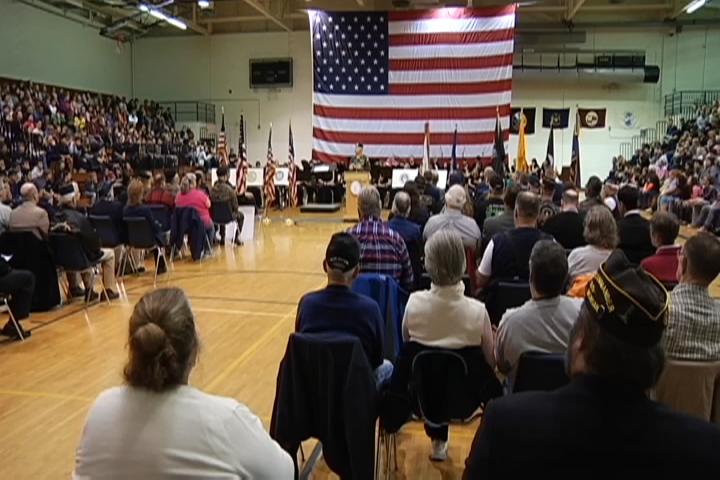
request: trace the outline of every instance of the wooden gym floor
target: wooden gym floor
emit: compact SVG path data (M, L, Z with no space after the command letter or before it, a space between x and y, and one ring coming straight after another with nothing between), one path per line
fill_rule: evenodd
M183 260L175 262L175 270L159 279L158 286L172 285L183 288L191 300L202 342L199 362L191 377L191 384L210 393L232 397L249 406L269 429L278 366L284 352L288 335L293 329L297 302L304 293L325 286L325 278L321 265L328 239L332 233L345 229L338 214L290 215L305 220L289 227L280 216L282 214L276 213L270 225L257 224L256 241L239 248L228 246L216 249L215 257L199 263ZM25 343L0 342L0 479L68 479L73 468L74 454L88 408L102 390L121 383L121 373L126 357L127 322L133 306L142 294L153 288L152 274L146 274L125 279L126 298L93 306L85 313L80 302L75 302L51 312L33 315L24 325L32 331L32 337ZM449 460L438 465L428 461L430 445L419 422L406 425L398 437L399 468L393 478L452 479L461 477L464 461L477 425L475 421L472 425L451 427ZM320 460L312 478L336 478ZM309 454L312 443L304 449Z

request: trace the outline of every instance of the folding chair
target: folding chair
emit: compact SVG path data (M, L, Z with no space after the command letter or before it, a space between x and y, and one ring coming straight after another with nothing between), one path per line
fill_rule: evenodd
M128 247L144 251L157 251L155 264L154 285L157 285L157 277L161 259L162 259L167 269L167 262L163 245L158 245L153 229L148 220L143 217L125 217L124 220L127 226L128 234ZM125 264L129 255L125 255L125 258L121 267L121 271L125 271Z
M171 214L170 210L166 205L156 204L148 204L148 208L149 207L155 220L161 225L162 231L170 231L171 227Z
M86 273L90 273L90 288L94 288L95 278L98 274L101 278L102 293L109 304L110 300L107 291L107 287L102 279L101 264L100 259L92 263L88 258L78 237L72 233L58 232L51 232L49 236L50 247L54 255L56 265L60 272L81 274ZM92 290L85 295L85 306L88 303Z
M23 331L15 317L9 304L9 301L11 298L9 294L0 293L0 313L7 312L9 316L10 320L14 327L21 341L25 341L25 337Z
M233 215L230 203L226 201L222 202L213 201L211 203L210 214L214 224L219 225L225 228L230 224L236 221ZM237 229L237 223L236 226Z
M121 239L121 233L117 231L116 226L111 217L105 216L90 215L89 219L100 239L102 247L113 249L120 248L120 255L117 262L116 276L121 279L125 273L119 268L122 266L125 255L127 255L127 248Z
M525 391L551 391L566 385L569 381L565 368L564 358L564 354L555 354L536 352L525 352L520 357L514 382L512 392L515 393Z

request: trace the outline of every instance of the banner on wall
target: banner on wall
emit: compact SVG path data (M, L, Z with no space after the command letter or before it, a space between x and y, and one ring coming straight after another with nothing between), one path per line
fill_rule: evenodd
M542 124L543 128L563 129L568 128L569 122L569 108L559 109L543 108L543 120Z
M536 109L535 107L511 107L510 128L510 134L519 134L520 115L521 111L525 115L527 123L526 127L525 134L529 135L535 133Z
M597 109L590 109L578 108L578 118L581 129L582 128L590 129L605 128L606 122L607 111L605 108Z

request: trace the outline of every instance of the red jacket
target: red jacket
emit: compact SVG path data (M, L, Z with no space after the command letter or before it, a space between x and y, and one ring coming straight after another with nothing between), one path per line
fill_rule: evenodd
M672 246L665 246L658 248L655 254L642 260L641 265L643 269L654 276L660 281L664 283L677 283L677 279L676 275L678 264L678 253L681 246L674 245Z

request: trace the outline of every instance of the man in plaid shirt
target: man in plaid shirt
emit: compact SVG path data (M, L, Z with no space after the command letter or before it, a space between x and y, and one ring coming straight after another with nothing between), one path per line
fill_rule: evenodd
M358 207L359 223L347 231L356 238L360 244L361 258L360 267L361 273L373 273L386 275L396 280L403 289L410 291L413 284L413 274L407 248L401 236L390 228L381 218L381 201L379 191L374 187L366 187L361 192L358 198Z
M680 283L671 291L671 303L665 340L666 353L671 359L691 361L720 361L720 301L710 297L708 287L720 272L720 241L714 235L700 232L685 243L680 251L678 271Z

